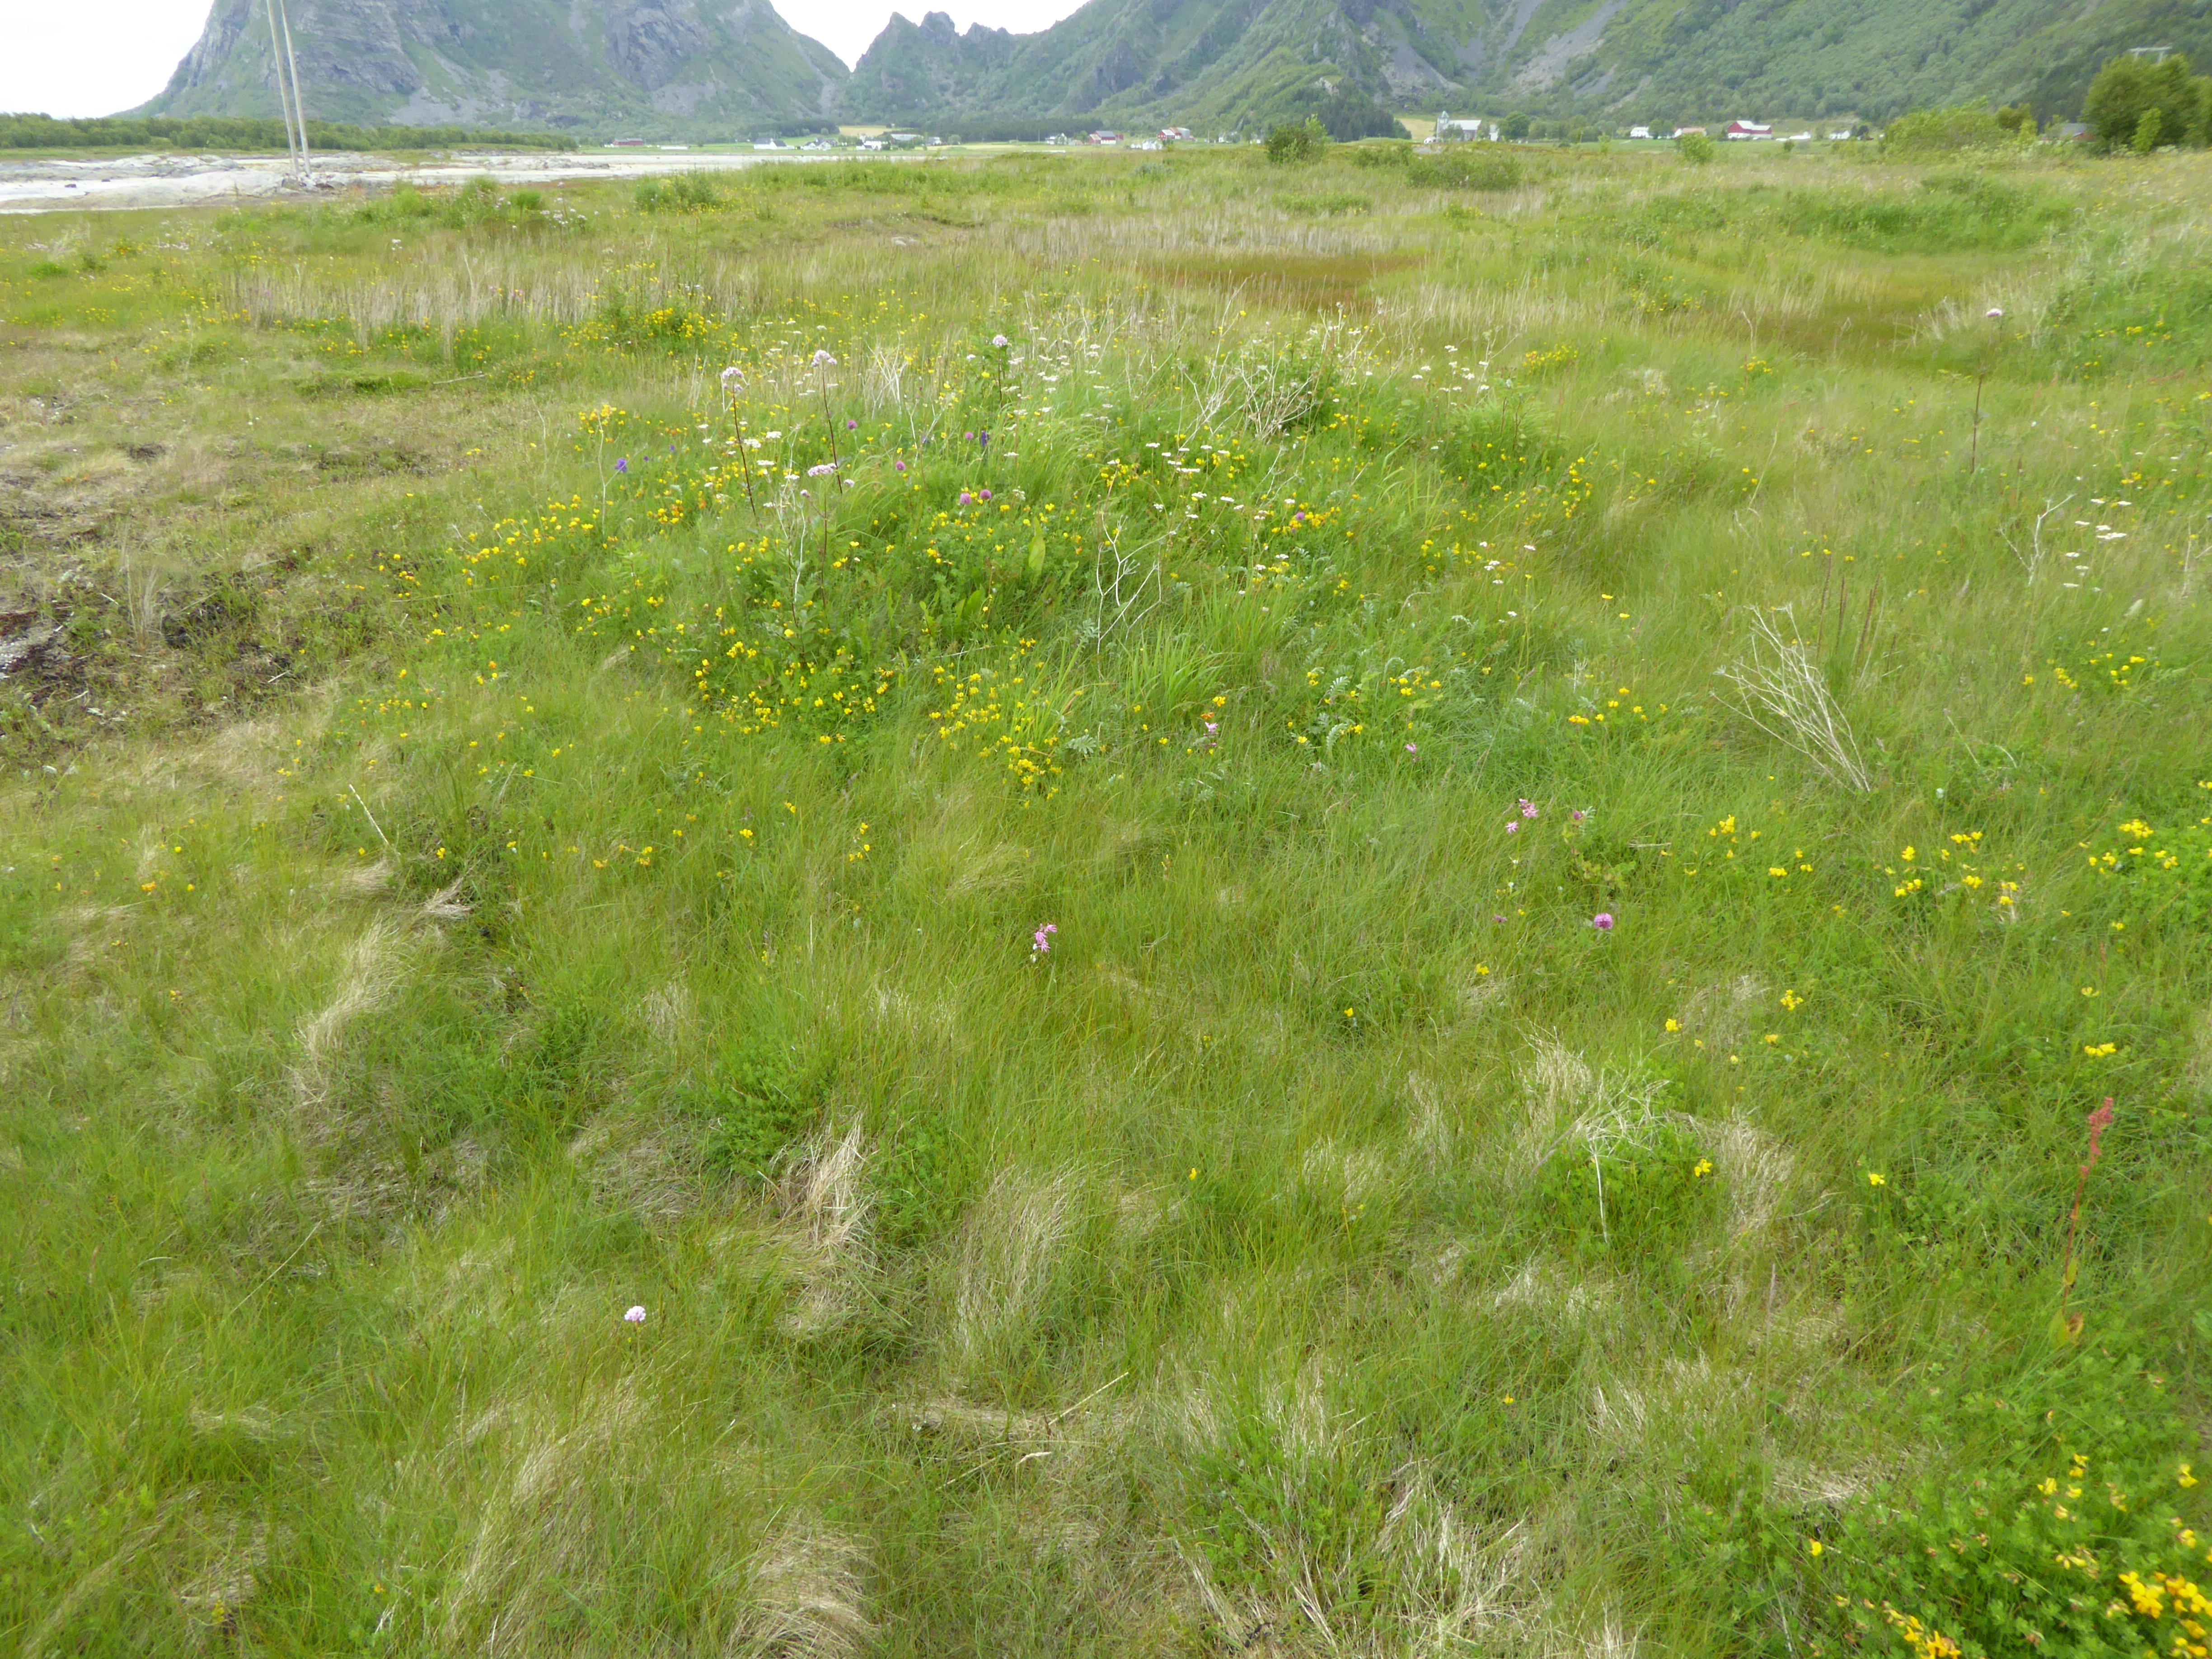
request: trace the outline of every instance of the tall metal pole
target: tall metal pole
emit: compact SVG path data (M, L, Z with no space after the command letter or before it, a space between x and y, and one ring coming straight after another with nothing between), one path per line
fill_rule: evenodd
M304 109L289 26L289 14L283 0L277 0L278 14L282 22L285 58L290 72L292 99L298 129L301 161L303 178L312 184L312 167Z
M294 171L299 170L300 160L291 116L291 106L287 88L282 40L279 31L275 0L264 0L271 34L272 60L280 105L280 115L284 125L289 163Z

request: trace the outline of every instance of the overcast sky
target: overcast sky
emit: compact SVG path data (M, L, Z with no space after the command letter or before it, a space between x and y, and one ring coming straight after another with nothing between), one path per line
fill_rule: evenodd
M141 104L157 94L204 26L211 0L0 0L0 112L40 112L63 117L106 115ZM849 64L856 60L896 9L917 22L925 9L947 9L963 29L975 21L1024 33L1041 29L1074 10L1080 0L940 0L895 6L885 0L776 0L778 10L798 28L812 34Z

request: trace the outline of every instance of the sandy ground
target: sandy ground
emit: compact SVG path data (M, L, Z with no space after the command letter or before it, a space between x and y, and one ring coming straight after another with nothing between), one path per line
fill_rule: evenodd
M16 214L77 209L123 210L223 204L258 199L309 200L316 194L289 180L285 157L149 155L120 159L0 161L0 212ZM406 180L422 186L453 185L485 176L507 185L622 178L693 169L732 169L760 165L797 165L809 161L854 159L849 153L808 155L783 153L756 155L644 150L623 155L538 153L472 155L460 152L415 166L372 154L334 154L313 160L318 191L360 186L380 189ZM882 155L870 161L913 160L914 155Z

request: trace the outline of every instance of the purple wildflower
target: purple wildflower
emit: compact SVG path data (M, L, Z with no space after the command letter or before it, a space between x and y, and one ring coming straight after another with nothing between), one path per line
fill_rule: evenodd
M993 499L993 492L987 488L979 491L979 497L981 501L987 502Z
M811 466L808 470L808 477L819 477L835 473L837 470L837 464L834 462L826 462Z
M975 434L973 430L963 433L963 437L965 441L975 441Z
M971 504L973 498L969 492L963 490L958 495L957 505L963 507Z
M1495 914L1492 918L1493 924L1504 925L1507 919L1503 914Z
M647 1316L646 1309L641 1305L634 1305L628 1310L623 1316L624 1322L634 1325L641 1325L645 1322Z
M627 458L622 458L617 459L616 465L616 470L618 474L626 474L629 465Z
M813 355L812 364L818 368L824 368L836 366L837 361L826 349L818 349Z
M1614 917L1609 913L1600 912L1592 918L1590 924L1594 928L1601 933L1610 932L1614 926Z
M994 336L992 343L994 348L1003 349L1006 349L1010 343L1007 337L1002 333Z
M1041 926L1034 932L1032 957L1033 961L1048 953L1051 948L1050 938L1057 933L1057 925L1048 923Z
M1504 825L1505 832L1509 835L1516 834L1520 827L1518 820L1509 820Z
M732 364L725 368L720 373L720 380L725 392L729 392L744 386L745 378L743 371L739 366Z
M907 471L907 466L903 459L895 460L894 465L896 471L902 474Z
M1404 745L1406 752L1411 755L1418 755L1418 750L1415 743L1409 741Z
M1521 799L1518 803L1520 811L1523 819L1534 819L1539 816L1539 809L1535 804L1526 799Z
M1580 823L1585 821L1587 815L1583 809L1574 809L1571 813L1571 820L1576 823Z
M857 422L855 419L849 418L846 423L846 428L849 431L857 429Z

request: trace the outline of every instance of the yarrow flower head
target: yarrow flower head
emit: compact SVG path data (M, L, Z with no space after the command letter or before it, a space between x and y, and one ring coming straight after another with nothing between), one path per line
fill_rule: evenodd
M1609 933L1614 927L1614 917L1609 913L1600 912L1593 917L1589 925L1601 933Z
M1991 307L1985 314L1989 320L2001 320L2005 314L2002 307Z
M1046 923L1037 927L1033 934L1032 961L1036 961L1049 952L1051 946L1051 938L1057 933L1056 924Z
M742 387L745 382L745 377L741 367L732 363L722 370L720 376L720 384L726 392Z
M1009 346L1010 343L1006 336L1002 333L994 335L992 343L993 346L997 349L1005 349Z
M837 359L825 349L818 349L813 355L812 364L818 368L824 368L836 366Z
M809 467L808 477L819 477L835 473L838 469L836 462L825 462Z
M624 1322L634 1325L641 1325L646 1322L647 1310L641 1305L633 1305L623 1316Z

